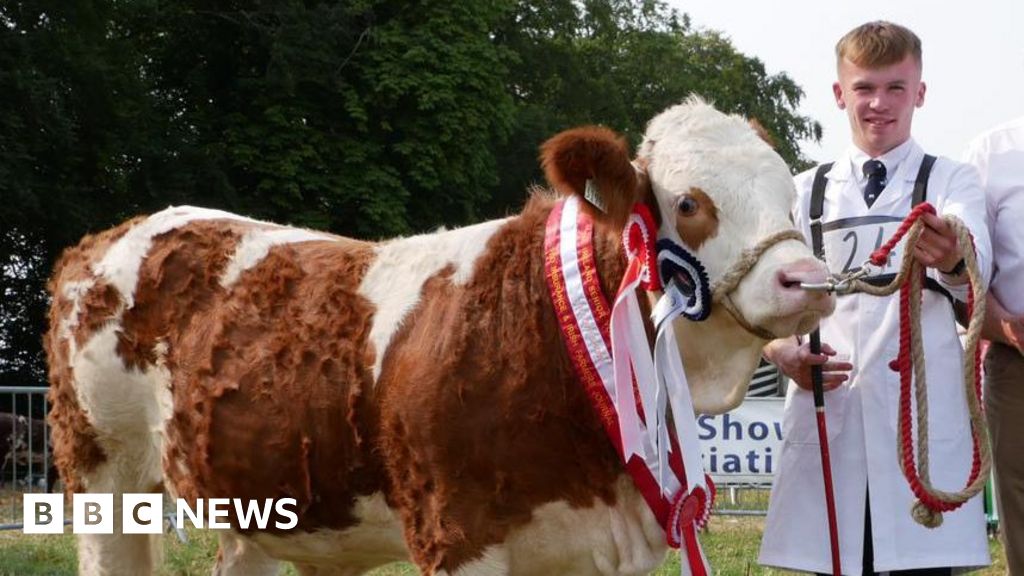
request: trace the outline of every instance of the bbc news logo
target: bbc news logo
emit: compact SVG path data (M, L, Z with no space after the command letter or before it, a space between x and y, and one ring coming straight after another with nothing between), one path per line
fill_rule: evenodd
M188 501L178 498L175 504L176 526L184 528L187 521L197 528L228 529L232 527L227 520L233 511L239 528L264 530L270 527L282 530L292 529L297 525L296 502L294 498L252 500L232 498L197 499L193 508ZM121 497L121 534L162 534L164 510L162 494L140 493L126 493ZM117 513L114 503L114 495L98 493L76 494L72 498L72 532L76 534L112 534L114 530L114 518ZM23 494L24 534L60 534L64 532L64 496L60 494ZM271 517L276 513L279 518L271 523Z

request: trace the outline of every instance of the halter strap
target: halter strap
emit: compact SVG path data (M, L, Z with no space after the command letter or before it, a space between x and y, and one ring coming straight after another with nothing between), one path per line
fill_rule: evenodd
M761 240L754 246L743 251L735 264L712 287L712 300L719 303L730 313L740 326L752 334L762 339L771 340L777 338L772 332L762 327L757 326L748 321L732 300L731 295L764 253L779 243L788 240L804 241L803 235L795 229L788 229L779 231Z

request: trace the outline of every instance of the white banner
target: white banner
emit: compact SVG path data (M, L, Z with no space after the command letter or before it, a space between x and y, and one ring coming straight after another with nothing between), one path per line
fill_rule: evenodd
M777 466L782 444L782 422L784 398L746 398L738 408L724 414L715 416L700 415L697 424L705 470L717 484L770 484Z

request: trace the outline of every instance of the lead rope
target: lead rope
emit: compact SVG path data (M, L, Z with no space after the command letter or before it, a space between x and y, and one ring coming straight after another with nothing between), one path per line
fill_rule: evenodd
M924 266L911 256L909 248L915 245L922 231L919 219L924 212L935 214L935 208L929 203L921 203L913 209L890 240L871 255L870 262L879 267L886 263L892 250L903 236L907 236L907 249L896 277L887 285L875 286L858 278L851 280L852 290L885 297L900 289L900 346L896 366L900 374L900 389L897 452L901 469L917 499L912 508L912 516L919 524L933 529L942 524L942 512L955 510L982 490L989 475L991 456L988 433L980 401L980 351L978 346L985 313L984 282L980 274L970 233L962 221L952 215L943 218L954 229L964 258L969 280L968 313L970 319L966 336L964 360L964 388L970 419L973 445L972 468L964 488L953 493L936 489L931 485L929 472L927 392L921 324L921 297ZM912 412L910 398L910 386L914 386L917 413L916 424L917 462L915 465Z

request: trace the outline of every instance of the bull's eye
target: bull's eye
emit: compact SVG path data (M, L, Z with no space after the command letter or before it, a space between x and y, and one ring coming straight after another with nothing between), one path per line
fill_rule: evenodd
M677 207L678 213L683 216L693 216L698 212L700 205L696 199L689 195L683 195L678 202Z

